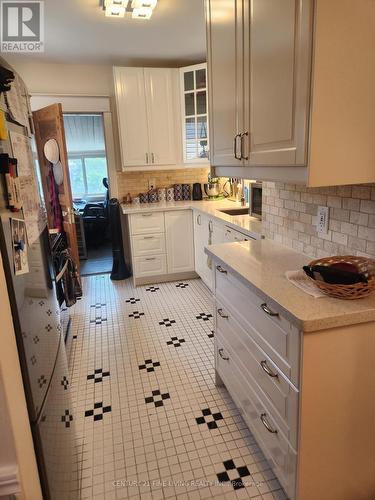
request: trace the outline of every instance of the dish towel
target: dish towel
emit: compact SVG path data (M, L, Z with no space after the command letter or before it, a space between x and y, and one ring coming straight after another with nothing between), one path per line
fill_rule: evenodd
M323 298L328 296L319 290L314 284L306 275L301 269L297 271L286 271L285 274L286 278L294 285L306 293L316 298Z

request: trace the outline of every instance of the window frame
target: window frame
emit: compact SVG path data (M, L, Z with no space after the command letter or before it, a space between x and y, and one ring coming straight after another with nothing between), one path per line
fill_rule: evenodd
M105 149L98 151L85 151L70 153L68 153L68 161L69 175L70 173L69 160L81 160L81 166L83 173L83 180L85 188L85 193L80 194L78 197L73 194L72 181L71 184L72 196L74 201L80 201L84 199L88 201L103 201L106 197L106 193L89 193L88 190L86 166L85 159L88 158L103 158L106 160L107 170L107 177L108 175L108 161Z
M182 130L183 158L183 164L210 164L209 153L210 149L209 130L209 112L208 108L209 104L208 91L208 84L207 77L208 79L207 63L202 63L180 68L180 91ZM193 159L187 159L186 118L194 118L195 122L195 132L197 133L198 128L197 121L199 117L206 117L207 125L207 147L208 157L202 158L197 157ZM195 115L185 115L185 94L194 93L194 97ZM206 114L197 114L197 93L206 91ZM196 71L201 70L203 68L206 72L206 87L197 89L196 86ZM192 90L185 91L184 82L184 75L189 72L194 72L194 89ZM196 136L195 140L198 152L198 140Z

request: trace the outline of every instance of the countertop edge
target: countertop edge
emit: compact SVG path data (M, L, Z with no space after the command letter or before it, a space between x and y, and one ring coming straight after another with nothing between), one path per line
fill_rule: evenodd
M375 321L375 319L363 318L363 311L353 312L346 315L326 317L314 320L304 320L297 317L290 311L278 302L275 298L271 297L240 273L224 260L211 251L209 247L205 247L205 253L220 264L230 269L233 274L245 285L270 304L279 308L284 316L299 329L301 333L313 333L326 330L359 324L363 324Z
M194 206L194 202L191 201L182 206L176 205L169 205L160 206L157 204L148 204L140 205L136 207L131 205L121 204L122 213L125 215L130 215L140 213L144 213L149 207L150 211L159 212L179 210L194 210L210 216L220 222L253 239L257 239L264 238L264 235L260 232L248 229L236 224L235 222L226 220L225 214L221 216L206 210L202 207ZM260 220L253 218L252 222L261 224ZM221 210L219 208L211 207L215 210ZM208 202L212 204L216 202ZM232 208L236 208L235 204Z

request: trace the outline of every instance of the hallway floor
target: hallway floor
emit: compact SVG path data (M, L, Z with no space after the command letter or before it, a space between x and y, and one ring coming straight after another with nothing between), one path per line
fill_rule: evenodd
M284 500L286 496L225 389L217 388L214 383L214 374L212 298L200 279L134 288L130 280L113 283L107 274L83 279L84 297L72 309L72 340L70 353L70 368L77 439L76 455L81 477L81 498L103 500L132 498L137 499L231 499Z
M88 258L80 261L81 276L86 276L99 274L110 273L112 270L113 263L112 250L112 246L111 242L107 242L97 248L91 248L87 250Z

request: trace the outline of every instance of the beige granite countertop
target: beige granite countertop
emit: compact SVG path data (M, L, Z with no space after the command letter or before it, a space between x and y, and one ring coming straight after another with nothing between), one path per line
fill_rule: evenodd
M214 260L230 269L244 283L266 299L270 299L270 306L273 301L296 326L305 332L310 332L367 322L375 321L375 294L365 299L353 300L342 300L328 297L320 298L314 298L297 288L286 279L285 272L289 270L299 270L311 260L309 257L266 239L256 241L213 245L206 248L206 253L212 256Z
M262 223L257 219L248 215L231 216L219 211L220 209L231 208L240 208L240 204L229 200L223 200L213 201L203 200L201 201L187 201L167 202L151 203L136 205L130 205L122 204L122 210L125 215L138 213L174 210L185 210L190 209L197 210L212 217L241 232L246 235L257 239L262 236Z

